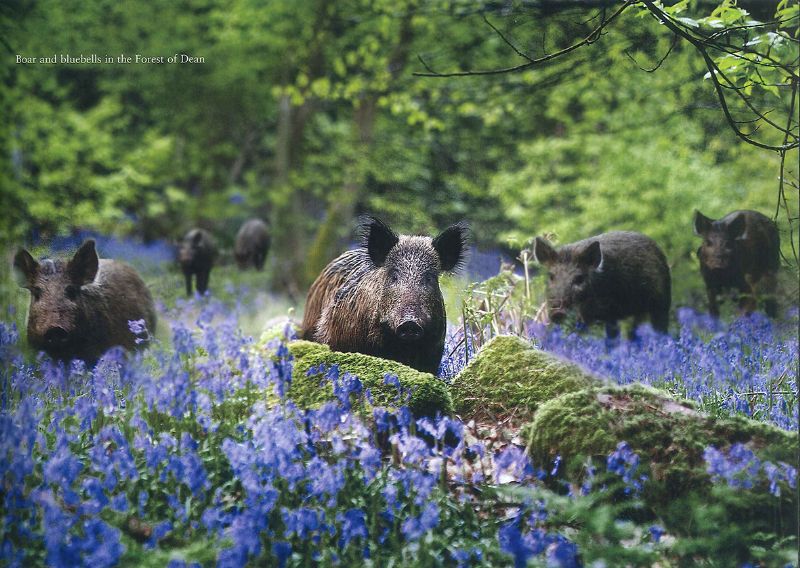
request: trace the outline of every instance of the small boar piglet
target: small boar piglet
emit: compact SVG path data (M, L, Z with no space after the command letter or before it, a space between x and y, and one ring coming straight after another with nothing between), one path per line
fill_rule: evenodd
M143 347L142 336L132 331L130 322L143 322L150 335L155 332L156 318L153 300L146 286L134 269L119 261L98 258L94 240L86 240L69 261L58 259L35 260L26 249L20 249L14 257L14 269L20 286L29 289L31 296L27 327L27 339L34 348L44 351L53 358L62 360L81 359L91 364L111 347L122 346L128 349Z
M268 226L262 219L250 219L243 224L237 234L234 247L234 257L239 268L243 270L252 267L259 271L263 270L263 268L270 246L271 241Z
M704 240L697 252L701 271L706 287L710 314L719 317L719 295L727 290L736 290L739 296L739 309L744 313L750 313L756 309L758 299L763 300L764 310L771 317L777 316L777 274L779 267L780 238L777 227L773 221L759 212L748 210L733 211L719 220L710 219L697 210L694 216L694 232Z
M207 230L196 228L187 232L178 247L178 261L184 274L187 296L191 296L193 277L196 277L196 287L199 294L204 294L208 288L210 273L217 255L217 251L214 239Z
M648 316L654 329L667 333L671 294L670 270L664 254L653 240L639 233L618 231L606 233L554 249L542 236L535 239L533 253L536 260L546 267L548 273L547 292L548 319L555 323L562 322L570 311L576 311L579 320L586 324L605 322L607 336L614 339L619 333L618 320L630 317L635 318L630 337L635 337L636 326Z
M468 227L463 223L453 225L434 238L427 236L398 235L388 225L373 217L364 217L361 221L362 246L344 253L326 267L312 285L309 291L303 323L303 338L330 345L333 350L365 353L395 360L422 371L436 373L443 355L446 323L445 307L439 284L439 274L458 270L465 263L468 252Z

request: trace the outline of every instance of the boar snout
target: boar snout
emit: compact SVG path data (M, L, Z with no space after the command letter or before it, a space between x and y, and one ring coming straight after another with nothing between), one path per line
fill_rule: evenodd
M48 328L43 337L44 341L47 346L57 348L65 346L69 341L69 334L67 330L59 326Z
M424 333L423 327L415 320L406 320L399 325L397 329L397 335L402 341L409 342L415 341L422 337Z

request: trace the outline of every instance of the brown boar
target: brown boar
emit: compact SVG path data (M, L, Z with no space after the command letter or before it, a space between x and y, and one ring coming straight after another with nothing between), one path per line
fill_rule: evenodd
M309 290L302 327L303 338L327 344L334 350L367 354L395 360L424 372L436 374L443 354L446 324L445 306L439 286L439 274L459 269L466 262L468 229L464 223L451 226L436 237L398 235L379 219L365 216L361 223L363 243L361 247L344 253L327 265Z
M260 271L262 270L270 247L270 239L269 230L267 224L260 219L250 219L243 224L238 232L235 240L234 255L238 267L243 270L251 266Z
M135 270L122 262L98 258L94 240L86 240L70 260L48 260L37 261L25 250L20 248L14 259L14 268L21 286L31 291L31 298L27 328L28 342L37 349L44 351L53 358L62 360L81 359L91 364L111 347L122 346L130 350L143 346L145 342L137 343L137 334L131 331L129 322L143 320L150 335L155 332L156 320L154 304L148 289ZM140 332L138 339L144 339Z
M635 337L636 326L647 316L655 330L667 333L671 294L670 270L665 255L653 240L639 233L619 231L606 233L563 246L557 250L539 236L534 241L534 257L548 269L547 302L549 319L556 324L564 320L569 310L575 309L580 320L587 324L597 321L604 322L608 339L619 336L618 320L632 316L634 321L630 336Z
M758 297L762 299L765 312L771 317L777 316L777 303L776 296L780 241L777 227L773 221L759 212L747 210L733 212L718 220L710 219L697 210L694 217L694 232L704 240L697 252L701 271L706 287L710 314L719 317L719 294L728 289L739 290L739 309L747 314L755 310Z
M196 228L186 233L179 245L178 252L178 260L185 277L186 291L188 297L192 295L192 279L196 274L196 287L199 294L204 294L207 290L211 270L217 255L216 245L212 236L207 230Z

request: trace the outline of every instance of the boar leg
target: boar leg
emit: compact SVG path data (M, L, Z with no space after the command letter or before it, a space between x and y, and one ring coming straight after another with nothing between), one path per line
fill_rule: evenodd
M769 317L776 318L778 313L777 290L777 273L771 272L763 275L758 284L759 295L763 300L764 310Z
M652 327L657 331L664 334L668 334L669 316L669 309L660 308L650 311L650 319Z
M739 286L739 300L738 305L740 313L746 315L755 311L757 306L756 297L755 286L751 275L747 274L745 277L745 282Z
M187 296L191 296L192 294L192 275L191 273L187 271L188 272L184 272L185 280L186 292Z
M719 318L720 311L719 310L719 305L718 298L719 290L715 288L711 288L707 288L707 293L709 309L709 314L715 318Z
M619 336L620 330L619 325L617 320L613 320L605 322L605 327L606 335L607 339L615 339Z
M209 278L210 274L210 270L204 270L197 273L197 287L198 291L201 295L205 293L208 287Z

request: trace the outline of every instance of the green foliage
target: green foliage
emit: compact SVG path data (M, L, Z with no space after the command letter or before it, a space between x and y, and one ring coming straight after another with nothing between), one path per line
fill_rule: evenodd
M569 5L544 9L524 3L500 12L494 4L391 2L289 2L210 1L191 7L160 0L147 6L45 1L19 6L7 37L12 52L35 57L69 54L172 56L176 51L206 58L204 64L13 65L3 69L6 149L0 167L5 211L3 237L18 242L85 228L152 239L176 237L193 224L209 227L229 247L240 221L255 214L273 220L274 283L298 297L320 268L350 243L354 213L366 210L381 215L401 231L432 232L462 217L471 221L479 246L502 247L509 236L523 242L538 232L555 232L563 242L617 227L649 233L666 248L679 282L699 285L691 252L697 246L687 228L695 207L714 217L745 207L774 212L779 160L772 154L736 143L722 117L702 59L693 47L680 41L653 74L638 69L656 67L673 41L642 7L629 10L595 42L561 58L517 74L450 79L413 77L412 72L425 70L417 56L437 70L499 69L519 62L510 45L483 23L483 14L522 52L539 57L565 47L592 29L592 14ZM754 50L774 31L773 57L786 59L798 7L785 0L777 6L778 28L733 29L753 19L731 1L705 13L695 2L677 2L664 9L690 26L712 33L731 30L730 41L752 40ZM775 101L774 85L787 83L779 69L737 59L746 49L717 56L719 66L758 102ZM795 152L787 155L786 179L796 176ZM780 218L797 216L795 204L789 198ZM749 84L758 70L764 81ZM787 98L780 87L781 113Z

